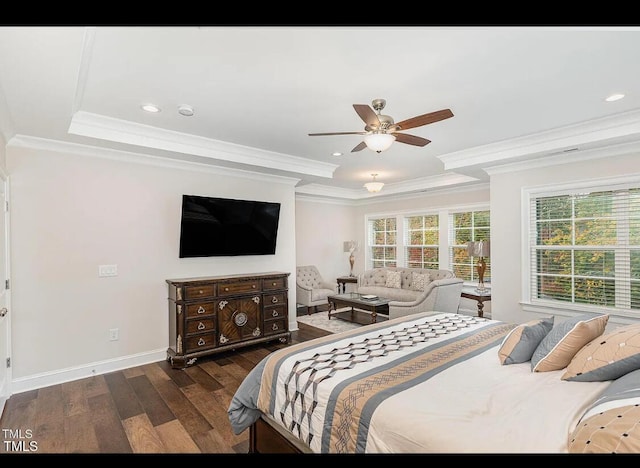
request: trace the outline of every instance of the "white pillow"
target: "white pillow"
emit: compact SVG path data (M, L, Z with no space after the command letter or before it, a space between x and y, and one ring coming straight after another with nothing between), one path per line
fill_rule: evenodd
M394 288L401 288L401 272L399 271L387 270L386 278L386 282L385 286L387 287Z

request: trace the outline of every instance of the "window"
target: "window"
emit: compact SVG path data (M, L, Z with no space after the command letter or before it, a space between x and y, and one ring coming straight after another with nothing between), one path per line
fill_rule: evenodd
M471 241L490 241L490 213L488 209L482 211L470 211L451 213L449 217L450 238L449 243L450 268L454 271L456 277L462 278L466 281L477 281L478 277L475 265L478 259L469 256L467 252L467 243ZM490 283L491 279L491 272L490 259L485 257L486 267L484 278L485 284Z
M529 194L530 219L529 224L530 297L532 302L544 301L581 306L595 306L621 312L640 308L640 188L635 185L600 187L583 190L574 188L567 193L552 194L548 193Z
M390 218L369 219L369 247L371 255L371 260L373 268L386 267L395 267L397 260L396 253L397 225L395 216Z
M387 213L367 216L367 250L365 262L367 268L379 268L385 266L453 270L456 275L468 282L477 282L477 272L474 265L478 260L467 256L467 241L490 240L490 213L485 203L464 206L433 208L421 212L415 211L403 213ZM485 258L487 265L484 278L486 283L490 283L490 258Z
M407 217L405 221L405 253L406 263L408 267L414 268L439 269L439 215L435 215L413 216Z

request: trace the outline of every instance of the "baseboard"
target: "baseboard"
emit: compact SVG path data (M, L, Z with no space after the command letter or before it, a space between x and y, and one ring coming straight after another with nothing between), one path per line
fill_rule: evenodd
M11 386L12 394L20 393L84 378L94 376L151 363L161 361L166 359L166 347L161 350L153 351L96 362L80 366L57 370L14 379Z

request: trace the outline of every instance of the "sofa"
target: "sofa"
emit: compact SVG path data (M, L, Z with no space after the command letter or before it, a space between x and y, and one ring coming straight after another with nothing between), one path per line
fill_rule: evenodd
M389 319L423 312L441 313L442 312L457 313L459 308L463 283L463 279L455 277L454 272L447 270L427 269L396 267L386 267L367 270L358 275L357 292L361 294L369 294L390 300L389 307Z

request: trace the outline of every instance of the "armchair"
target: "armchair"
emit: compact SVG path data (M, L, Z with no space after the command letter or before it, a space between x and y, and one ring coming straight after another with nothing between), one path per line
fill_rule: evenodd
M306 266L298 266L296 269L296 303L307 306L307 314L311 314L312 308L315 313L318 305L328 304L328 296L336 293L336 286L332 283L325 281L320 274L316 266L312 265Z

